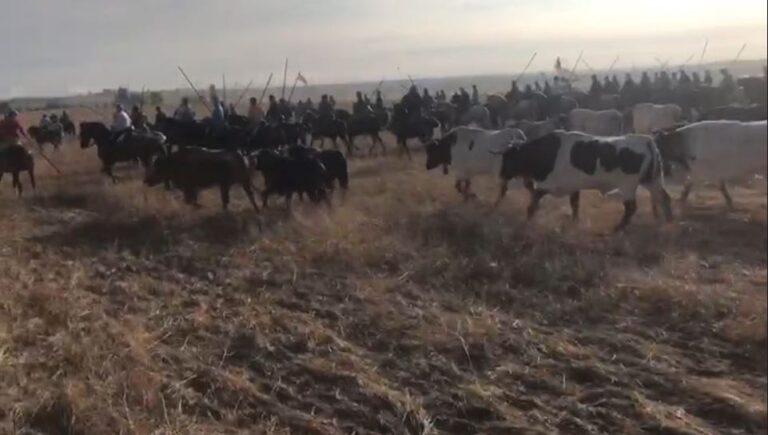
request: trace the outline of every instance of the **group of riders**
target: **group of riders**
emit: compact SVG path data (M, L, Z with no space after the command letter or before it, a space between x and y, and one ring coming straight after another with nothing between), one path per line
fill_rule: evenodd
M643 72L638 83L628 72L622 85L616 75L606 76L601 81L597 75L592 75L588 95L598 97L602 95L622 95L640 92L671 92L681 89L714 85L712 73L708 70L701 76L698 72L688 73L682 69L678 72L661 71L654 73L653 79L647 72ZM333 96L323 95L316 107L311 98L292 104L285 99L270 95L266 113L261 107L259 100L250 97L247 113L244 117L247 123L255 128L264 123L275 124L299 118L308 112L315 112L318 122L334 121L337 117L336 102ZM473 106L481 104L479 91L476 85L472 85L471 92L462 87L448 99L445 91L437 91L433 96L426 87L420 93L414 83L392 110L392 123L410 123L429 113L439 105L449 103L456 107L457 113L463 113ZM129 114L122 104L117 104L112 117L111 129L113 142L118 143L136 131L149 131L150 125L140 106L133 106ZM565 76L554 76L552 83L547 79L542 84L537 80L520 90L516 81L512 81L511 88L503 97L510 102L525 100L535 94L550 96L565 95L572 91L571 81ZM213 128L225 128L233 117L238 116L234 104L227 105L215 94L210 97L210 116L203 121ZM369 117L386 110L382 93L377 88L373 102L368 95L358 91L352 109L351 117ZM18 121L18 113L11 109L0 123L0 144L14 142L22 138L30 140ZM72 122L65 109L60 116L44 114L39 123L40 130L61 132L63 124ZM196 122L196 116L188 98L183 97L171 117L180 122ZM727 69L722 69L719 87L722 91L731 93L737 90L736 81ZM169 116L158 105L155 109L155 125L161 125Z

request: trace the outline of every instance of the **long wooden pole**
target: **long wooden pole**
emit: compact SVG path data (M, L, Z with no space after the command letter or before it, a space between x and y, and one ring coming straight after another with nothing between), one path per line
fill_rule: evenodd
M616 57L610 66L607 72L609 73L612 71L619 60L620 56L616 56Z
M245 95L253 84L253 80L250 80L250 81L244 89L238 98L235 104L235 107L239 106L240 103Z
M264 97L271 82L273 77L273 73L270 73L269 77L258 101L258 102L260 105Z
M572 69L568 81L572 80L575 74L575 73L580 61L581 61L583 54L583 50L582 50L579 55Z
M284 74L283 85L282 87L281 98L285 98L286 85L287 81L288 57L285 61Z
M212 113L212 111L205 100L197 89L184 71L181 66L178 66L178 68L181 73L188 83L192 89L196 94L201 102L206 108L209 112L210 113Z
M734 64L738 61L741 56L747 45L747 43L745 42L740 49L737 54L735 58L732 62L732 64Z
M699 66L700 68L703 63L703 62L708 46L709 41L708 36L705 40L705 41L700 57L699 62Z
M535 51L524 68L521 73L520 72L515 80L515 81L519 81L527 71L535 58L536 58L537 54Z

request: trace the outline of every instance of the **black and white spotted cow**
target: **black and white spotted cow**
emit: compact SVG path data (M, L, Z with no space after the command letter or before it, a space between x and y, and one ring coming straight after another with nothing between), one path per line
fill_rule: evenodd
M636 210L636 189L641 184L651 192L654 215L657 215L657 204L661 202L667 221L672 219L671 202L664 186L661 157L656 145L651 137L638 135L614 137L600 137L577 132L568 132L559 130L545 136L509 148L503 155L501 173L502 184L498 202L504 197L509 179L522 177L531 194L531 200L528 210L528 218L533 217L542 198L547 194L558 196L569 195L574 219L578 219L579 207L579 191L584 190L597 190L604 193L618 190L624 202L624 215L616 230L621 230L629 223Z

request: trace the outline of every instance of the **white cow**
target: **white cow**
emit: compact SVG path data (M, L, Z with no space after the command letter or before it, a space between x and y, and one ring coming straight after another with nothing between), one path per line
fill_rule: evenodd
M656 140L667 167L672 164L678 165L687 171L685 185L681 200L684 205L694 183L711 182L719 183L721 191L729 208L733 206L733 201L727 189L727 182L736 179L766 173L768 156L768 125L766 121L745 122L731 121L703 121L674 130L657 134Z
M501 154L510 146L515 143L520 143L526 140L524 133L520 129L509 128L498 130L488 130L472 127L456 127L443 137L427 145L426 150L427 158L426 169L430 170L442 165L446 174L449 166L451 166L456 176L456 190L467 199L472 196L470 189L471 179L476 176L489 174L498 175L501 165Z
M595 111L587 109L573 109L568 116L568 128L571 130L599 136L618 136L623 134L623 118L621 113L616 110L611 110Z
M652 134L657 131L659 131L673 127L681 122L683 118L683 112L681 107L675 104L668 104L660 105L648 103L642 103L636 105L632 110L633 131L637 134Z
M531 194L531 202L528 208L528 218L533 217L543 196L550 194L557 196L569 195L574 219L578 219L580 190L597 190L604 193L617 190L623 199L625 211L622 220L615 230L621 230L628 224L636 210L636 189L641 184L651 192L654 215L658 214L656 204L661 203L667 219L672 220L670 199L664 187L661 156L651 136L634 135L613 137L600 137L578 132L568 132L559 130L543 137L510 147L504 154L501 171L502 185L498 201L504 197L509 179L522 177Z

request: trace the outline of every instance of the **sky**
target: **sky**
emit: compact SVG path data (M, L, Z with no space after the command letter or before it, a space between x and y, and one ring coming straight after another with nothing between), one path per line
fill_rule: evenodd
M187 87L176 65L181 65L196 84L219 83L224 72L229 84L263 83L271 71L275 73L275 84L282 79L284 58L289 58L289 77L300 71L313 84L392 79L490 74L511 74L521 71L533 53L537 54L530 71L551 71L557 55L571 65L583 49L585 62L597 69L609 66L619 55L618 67L655 65L655 58L678 66L692 56L694 65L699 60L705 40L709 38L705 61L733 59L743 44L747 44L741 59L765 59L768 9L765 0L630 0L235 0L129 0L120 2L101 0L3 0L0 24L4 34L0 41L0 97L65 95L122 86L134 88L165 89Z

